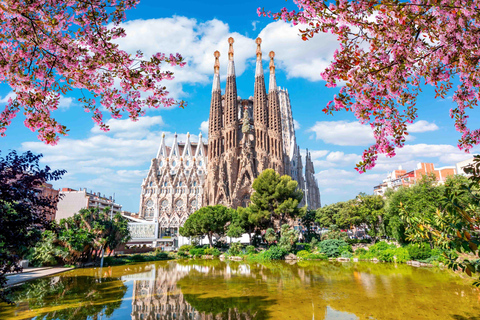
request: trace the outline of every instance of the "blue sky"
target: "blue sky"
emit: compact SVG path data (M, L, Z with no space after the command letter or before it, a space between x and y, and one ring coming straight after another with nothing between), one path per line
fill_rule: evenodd
M307 42L300 41L297 28L286 23L258 17L256 11L258 6L274 10L286 5L293 8L291 1L192 1L170 2L154 0L142 0L137 8L127 13L127 21L124 26L128 36L119 42L121 47L131 53L141 49L145 54L179 52L186 58L187 66L176 71L176 80L166 83L172 95L189 103L186 109L179 108L151 110L138 122L134 123L127 119L109 121L111 132L101 133L87 114L77 105L75 91L62 99L61 108L53 115L70 129L69 135L61 139L57 146L47 146L37 140L36 134L24 127L22 116L16 118L0 142L2 153L10 149L21 151L29 150L45 155L41 162L54 168L65 168L68 172L61 181L54 183L55 187L87 188L108 195L116 194L117 201L127 210L138 212L140 185L148 170L151 160L156 154L162 131L170 142L175 131L179 134L179 140L185 140L186 133L190 131L195 141L199 132L206 136L206 122L208 118L213 70L213 52L218 49L221 53L222 87L225 79L228 38L233 35L238 89L238 93L243 99L253 95L255 50L254 39L258 36L263 38L262 48L266 59L270 50L276 51L277 84L289 90L294 118L298 121L297 142L303 150L307 148L312 152L323 205L352 198L360 192L372 193L373 186L381 182L388 172L402 165L404 169L413 169L418 162L432 162L437 166L447 166L470 157L456 148L459 133L455 131L448 112L454 105L450 99L434 99L434 89L426 86L417 103L419 119L411 128L411 135L405 147L397 152L397 156L391 159L381 158L376 168L361 176L353 169L362 152L373 140L370 129L357 123L351 113L341 112L329 117L321 111L338 90L326 87L319 74L332 58L338 42L330 35L319 35ZM480 127L479 110L471 110L469 124L472 129ZM2 84L0 88L0 107L4 105L10 92L8 85ZM269 63L264 59L264 70Z

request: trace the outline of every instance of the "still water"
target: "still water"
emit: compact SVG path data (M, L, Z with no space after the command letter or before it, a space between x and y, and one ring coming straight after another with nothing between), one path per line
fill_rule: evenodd
M470 285L471 280L466 280L434 268L415 268L406 265L312 261L289 264L285 262L265 263L225 262L215 260L186 260L182 261L166 261L105 268L76 269L59 275L41 279L24 284L14 295L18 305L12 306L0 305L0 319L125 319L146 320L169 319L313 319L317 320L382 319L435 319L480 320L480 291Z

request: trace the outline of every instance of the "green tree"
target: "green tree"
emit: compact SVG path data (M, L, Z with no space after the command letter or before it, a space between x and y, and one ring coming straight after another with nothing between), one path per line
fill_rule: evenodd
M183 227L180 227L179 234L185 237L200 237L207 236L209 241L210 247L213 247L213 235L216 234L220 236L224 235L227 229L226 224L232 221L232 216L235 210L226 207L222 205L217 205L213 206L208 206L200 209L188 217Z
M316 221L316 211L314 210L305 210L305 212L300 218L300 223L306 230L304 239L304 242L310 242L312 238L314 238L316 235L313 230L314 225L315 227Z
M294 248L297 241L298 241L299 233L288 225L289 224L285 224L281 226L281 236L279 241L278 246L288 252L292 252Z
M277 236L274 229L273 228L269 228L266 230L265 237L265 241L270 245L271 245L277 240Z
M339 202L317 209L316 214L316 222L322 227L327 228L331 225L335 225L342 229L350 227L350 219L352 212L353 200L343 202Z
M252 234L255 233L257 227L253 216L250 207L245 208L239 207L232 213L232 220L228 228L227 236L232 237L239 238L243 233L247 233L249 236L249 243L252 244Z
M56 244L57 240L57 236L52 230L47 230L42 234L42 238L33 249L32 258L32 264L41 266L50 265L56 265L59 259L65 259L69 253L65 250L64 250Z
M440 204L444 197L444 186L436 184L435 176L423 176L417 183L410 187L406 188L402 187L397 191L387 193L385 220L387 235L391 235L401 242L406 242L411 234L411 224L409 219L421 219L425 221L433 221ZM433 245L432 239L422 239L428 241L432 247ZM401 219L401 211L408 213L402 216L407 219Z
M364 224L368 226L370 234L375 240L379 234L379 233L383 231L381 227L382 218L384 214L384 201L381 196L360 194L356 199L355 210L354 218L351 218L352 225Z
M475 156L474 164L465 169L465 172L472 175L467 183L460 185L458 183L447 183L444 189L444 197L437 207L435 214L430 217L417 216L405 206L401 206L401 213L403 218L408 224L409 239L417 241L427 241L445 249L449 267L455 270L459 269L471 276L476 273L480 273L480 253L479 249L480 243L480 197L478 193L480 180L480 156ZM474 259L460 258L455 254L449 254L448 250L454 250L458 253L468 253L474 256ZM473 285L480 286L480 277ZM461 182L463 180L457 177L457 182Z
M50 223L47 219L47 214L56 208L58 199L42 195L39 189L45 182L58 180L66 171L60 170L52 171L48 166L41 168L38 162L43 155L35 155L29 151L19 156L14 150L4 157L0 157L0 301L6 301L6 291L3 289L6 283L5 273L10 272L18 272L22 270L18 263L22 256L41 239L41 231L48 228Z
M281 176L272 169L266 169L255 179L252 186L254 190L251 199L250 209L252 213L252 217L251 221L263 228L274 227L274 220L279 221L280 225L286 223L288 218L294 219L300 215L302 211L298 206L303 197L302 191L298 189L298 183L287 175Z
M97 208L81 209L79 213L71 217L61 220L57 229L58 239L58 244L66 249L69 254L65 259L67 263L74 263L81 260L95 261L99 258L103 251L108 250L111 252L119 245L125 243L131 238L127 227L129 222L118 213L110 219L110 210L108 207L103 210Z

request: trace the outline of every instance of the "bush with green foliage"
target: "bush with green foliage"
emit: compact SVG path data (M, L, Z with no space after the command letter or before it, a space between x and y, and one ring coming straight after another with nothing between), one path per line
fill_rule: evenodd
M327 260L328 258L325 254L319 253L310 253L306 258L306 260Z
M306 259L310 253L310 252L306 250L302 250L297 252L296 256L301 259Z
M354 253L355 253L355 256L359 256L363 255L367 253L367 250L365 248L359 247L361 248L357 248Z
M228 251L229 254L233 256L236 256L242 253L243 249L243 245L239 242L232 242Z
M178 250L179 254L181 252L189 252L190 250L195 248L195 246L193 245L182 245Z
M221 252L216 248L208 248L204 249L204 251L205 256L206 255L210 255L216 257L220 256L221 254Z
M320 252L325 254L326 256L330 258L332 257L336 257L340 256L341 252L340 250L346 251L344 250L350 251L351 249L350 245L348 245L345 241L336 239L328 239L330 240L325 240L320 242L318 247ZM350 250L346 248L350 247Z
M247 254L251 255L256 253L256 250L254 246L252 245L247 245L245 249Z
M194 249L190 249L189 252L192 257L200 257L205 254L205 249L203 248L192 248Z
M189 258L189 254L185 251L180 251L177 253L177 257L182 259L183 258Z
M129 258L129 260L133 261L134 262L145 262L146 260L146 259L143 255L139 254L135 255L134 255Z
M278 246L282 248L286 251L288 252L292 252L294 248L294 246L299 236L299 232L290 227L288 224L285 224L281 226L281 236L279 241Z
M50 230L45 230L42 234L42 240L37 243L35 247L32 248L32 252L29 257L33 266L39 266L37 267L56 265L59 260L63 260L68 255L68 251L65 250L61 247L55 244L56 241L58 241L55 233Z
M272 246L267 250L262 252L263 256L265 260L280 260L284 258L284 256L288 254L288 252L284 249L280 247L276 246Z
M432 255L432 251L430 247L427 243L413 243L415 244L410 244L407 246L409 255L410 255L411 259L416 260L425 260L431 257Z

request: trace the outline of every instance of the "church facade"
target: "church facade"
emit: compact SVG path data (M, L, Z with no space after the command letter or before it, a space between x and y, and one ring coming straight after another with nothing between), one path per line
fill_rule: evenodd
M201 133L198 141L192 142L188 133L186 142L178 142L176 133L171 147L166 146L163 135L157 155L152 161L149 172L142 184L139 213L131 225L132 238L149 240L154 236L156 244L177 245L178 229L192 213L202 206L220 204L235 208L248 205L252 189L253 180L265 169L271 168L281 175L287 174L297 181L304 194L301 206L307 205L311 209L320 208L320 194L310 154L307 149L304 168L299 147L296 142L293 117L288 90L277 87L275 74L274 51L270 52L269 75L269 88L266 90L262 60L261 39L257 38L256 64L254 94L253 98L245 99L237 96L236 80L234 60L233 38L229 38L229 45L226 87L223 95L220 84L220 76L219 51L215 52L214 74L208 128L208 142L204 144ZM141 220L153 224L145 235L140 226Z

